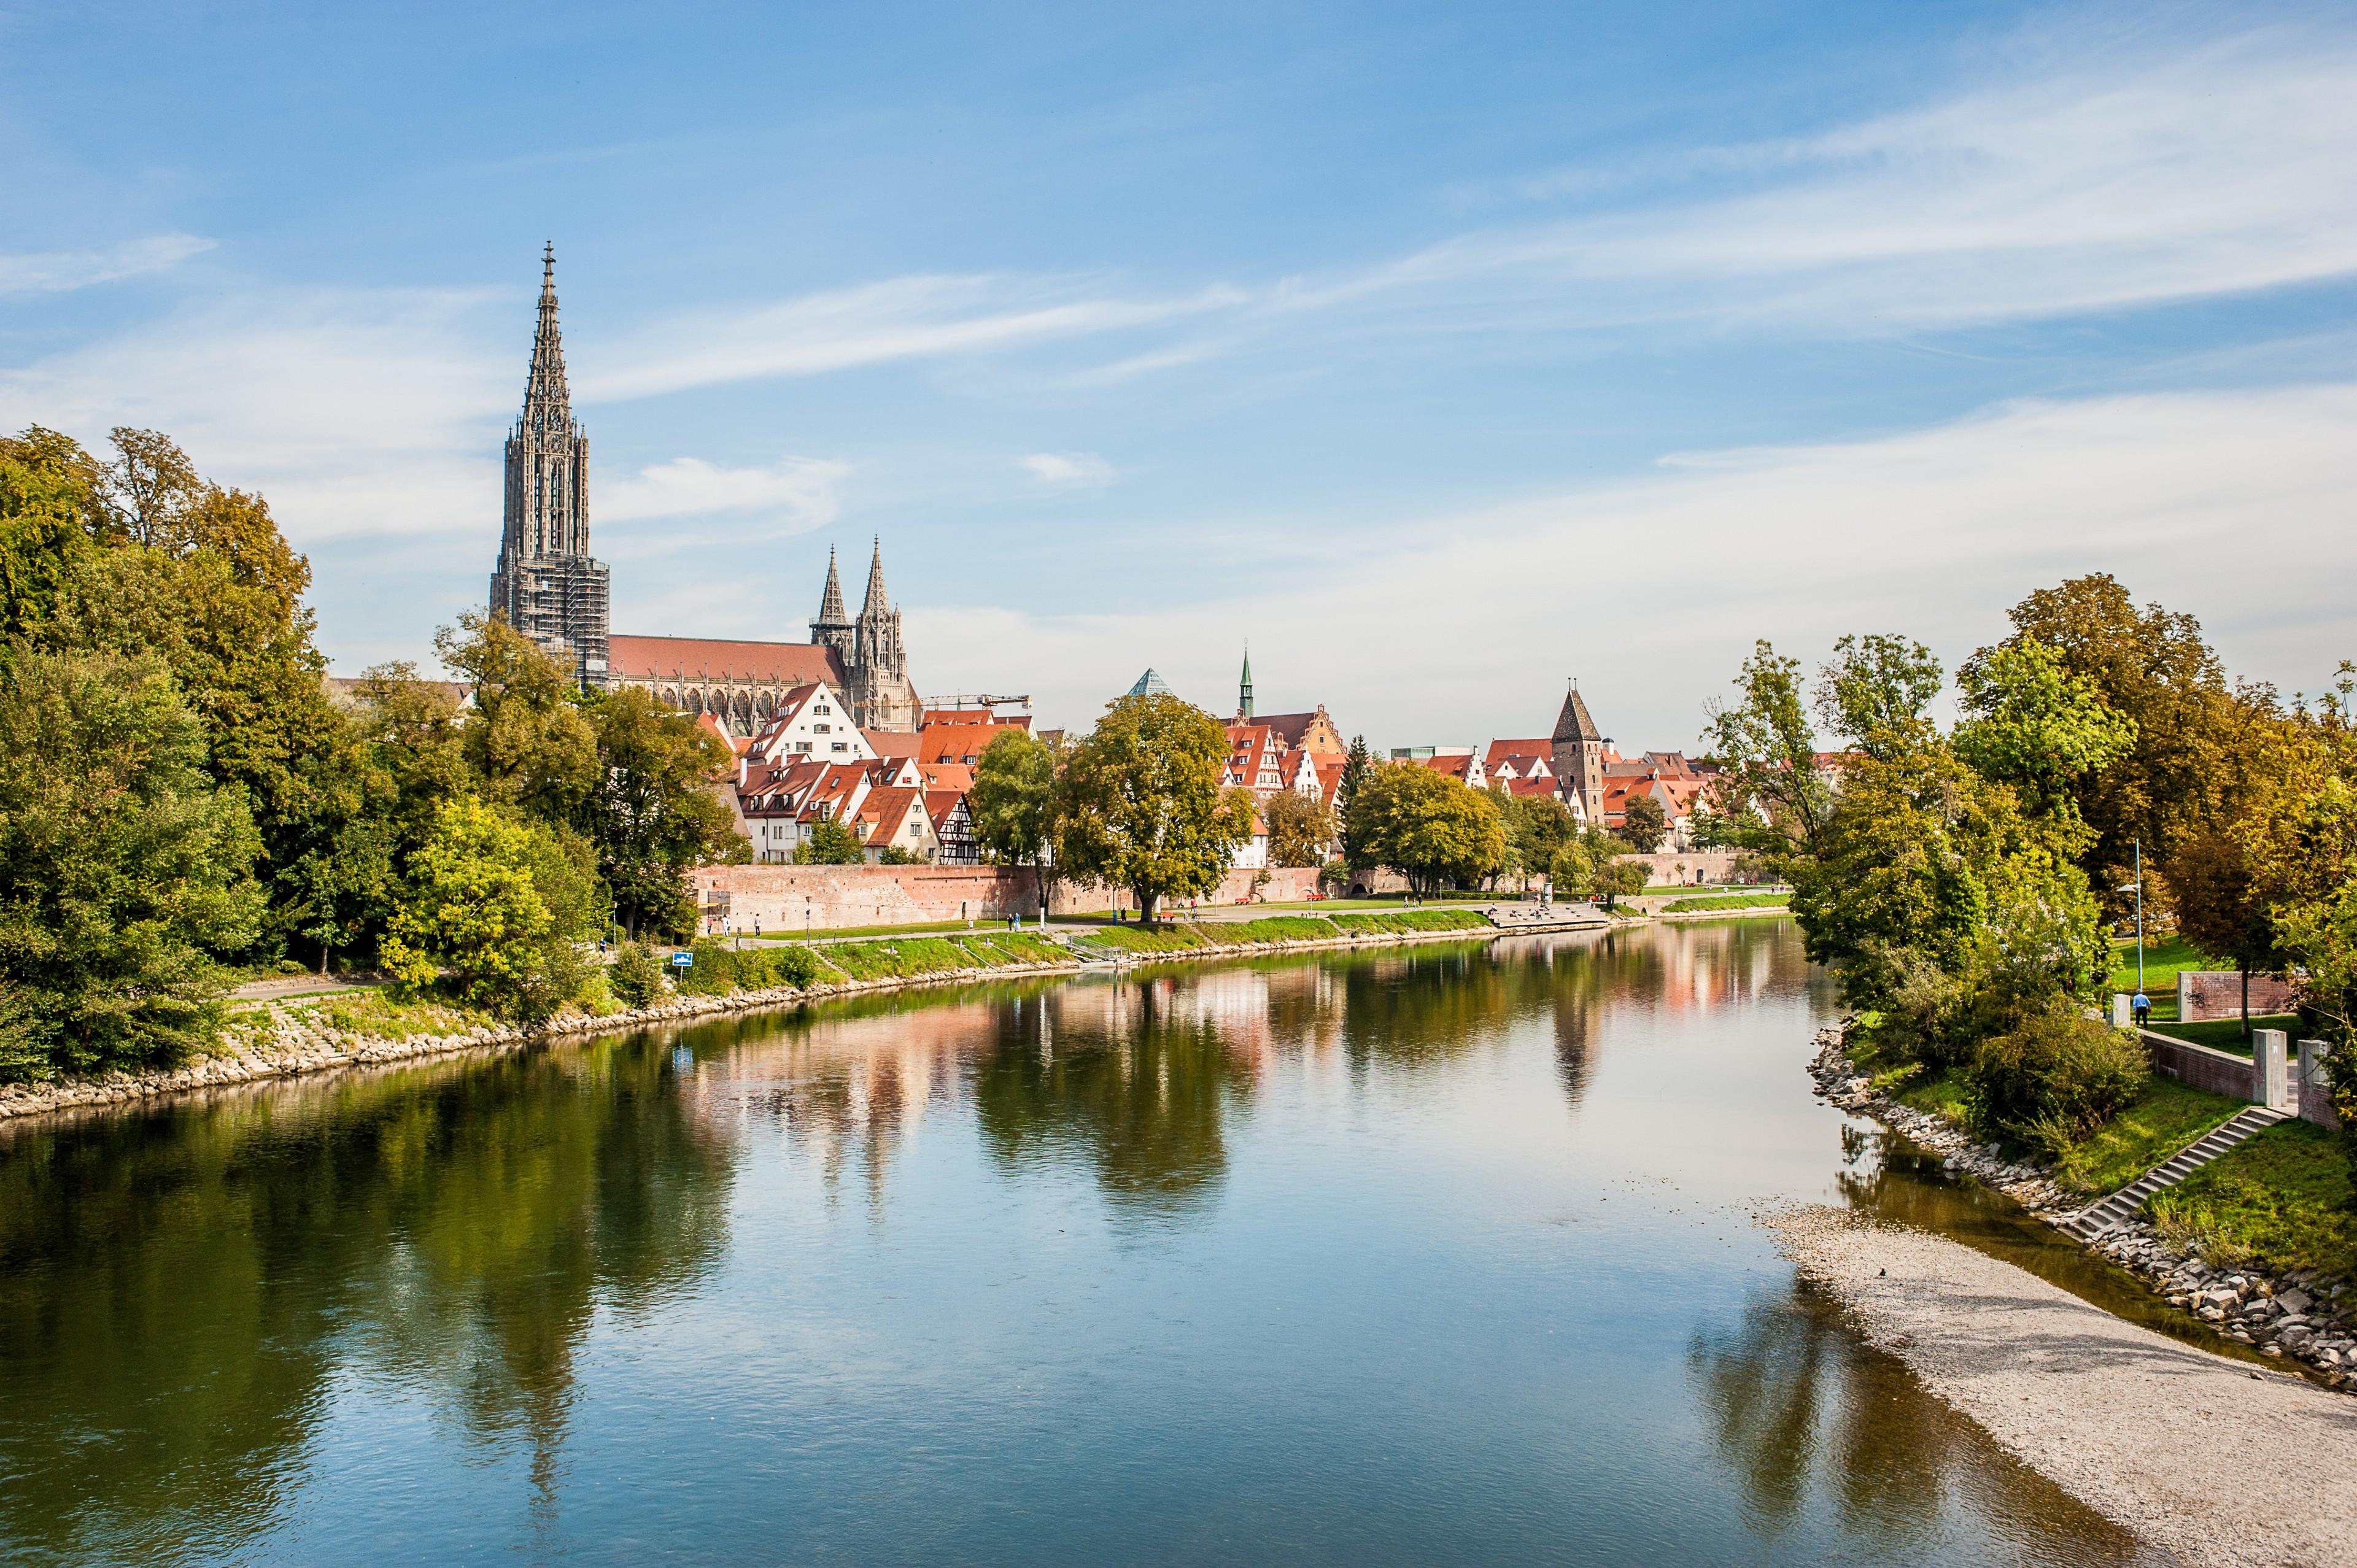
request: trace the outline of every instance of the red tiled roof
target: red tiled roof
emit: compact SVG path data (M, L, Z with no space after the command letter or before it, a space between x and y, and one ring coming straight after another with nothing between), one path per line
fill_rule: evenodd
M1534 757L1546 761L1552 767L1554 744L1550 738L1536 738L1492 740L1484 759L1485 768L1493 768L1503 759Z
M916 760L923 766L952 762L970 767L996 738L1006 733L1009 726L972 725L952 726L936 725L917 732Z
M909 788L886 787L872 790L859 807L856 813L857 822L865 831L863 838L867 847L879 848L899 842L903 826L912 807L921 807L921 791Z
M740 679L796 683L824 682L839 688L845 680L841 662L833 650L810 644L612 634L608 639L608 671L615 679L658 680L729 676Z

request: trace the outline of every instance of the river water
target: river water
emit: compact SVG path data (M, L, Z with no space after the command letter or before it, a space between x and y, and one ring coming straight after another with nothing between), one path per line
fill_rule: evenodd
M0 1559L29 1563L717 1562L773 1563L2128 1563L2134 1543L1992 1445L1843 1326L1747 1217L1770 1199L1862 1203L1967 1230L2066 1271L2083 1266L1813 1099L1803 1066L1833 1000L1786 922L1754 920L1315 957L871 999L599 1042L249 1089L143 1112L0 1127Z

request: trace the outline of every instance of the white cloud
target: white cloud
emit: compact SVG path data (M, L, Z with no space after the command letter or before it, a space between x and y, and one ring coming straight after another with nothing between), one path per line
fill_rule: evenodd
M1845 631L1900 630L1922 638L1953 664L2004 630L2003 611L2031 589L2086 572L2111 571L2136 595L2199 616L2235 672L2314 692L2338 659L2357 654L2357 627L2340 587L2357 573L2357 539L2344 524L2349 495L2357 492L2357 384L2013 403L1959 423L1874 441L1728 452L1679 460L1634 483L1549 496L1480 512L1402 520L1336 556L1306 615L1300 585L1287 580L1248 596L1125 614L1037 615L1005 607L909 608L911 655L931 685L1028 683L1052 722L1083 724L1150 663L1189 699L1225 711L1240 645L1250 637L1264 709L1328 704L1343 725L1382 744L1471 743L1495 736L1544 733L1570 674L1624 748L1687 746L1756 636L1813 660Z
M1098 489L1111 482L1115 473L1111 464L1096 455L1085 453L1038 453L1021 458L1018 465L1039 483L1055 489Z
M96 444L117 424L156 428L175 437L208 476L264 493L298 546L345 534L416 535L496 527L501 429L520 398L522 370L511 321L500 355L484 309L497 296L453 291L300 291L231 299L16 369L0 370L0 429L40 422Z
M0 256L0 295L65 292L169 269L189 257L214 248L214 241L188 234L174 233L136 240L102 252L54 252Z
M2357 49L2347 40L2286 27L2162 48L2091 34L2015 41L1975 83L1930 103L1813 136L1654 159L1623 180L1609 170L1571 170L1541 187L1582 195L1611 189L1621 208L1561 223L1465 235L1306 298L1437 291L1537 291L1529 306L1577 322L1677 317L1786 321L1864 332L2038 317L2267 288L2357 272L2357 204L2348 175L2348 148L2357 143ZM1675 194L1696 182L1716 188L1701 195Z
M745 310L704 312L663 320L606 346L575 382L585 401L619 400L759 378L808 375L923 357L973 353L1058 338L1140 328L1235 304L1242 295L1217 286L1184 297L1130 299L1092 292L1074 280L1043 278L920 275L811 294Z
M851 470L846 463L789 456L770 466L728 467L684 456L642 469L635 476L608 482L595 494L595 517L608 521L630 521L708 513L759 511L771 513L785 532L802 532L834 521L839 510L836 488Z

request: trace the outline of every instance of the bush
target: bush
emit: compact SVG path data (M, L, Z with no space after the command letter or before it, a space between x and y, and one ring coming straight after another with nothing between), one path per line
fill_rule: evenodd
M816 955L800 946L738 950L714 940L698 940L692 950L694 964L677 972L677 988L688 994L724 995L741 990L765 990L786 986L806 989L821 978L823 968Z
M1967 1125L1977 1137L2009 1137L2057 1157L2104 1122L2142 1090L2149 1072L2141 1046L2132 1036L2079 1015L2064 1004L2058 1004L1984 1041L1959 1072Z
M662 969L648 946L630 941L619 949L608 971L608 979L613 993L626 1005L634 1009L650 1005L662 993Z

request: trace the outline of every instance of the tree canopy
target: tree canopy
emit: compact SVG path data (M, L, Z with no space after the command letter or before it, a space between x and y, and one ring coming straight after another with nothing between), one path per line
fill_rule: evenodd
M1351 811L1351 839L1356 851L1401 875L1419 896L1430 897L1453 885L1469 886L1496 873L1504 864L1507 843L1499 808L1492 797L1428 768L1413 765L1372 767L1353 796Z
M1166 898L1204 896L1215 892L1252 828L1253 802L1249 793L1222 788L1228 748L1225 728L1211 715L1167 693L1125 696L1110 704L1092 731L1074 746L1063 775L1060 812L1062 861L1070 874L1130 889L1143 918L1151 921Z

